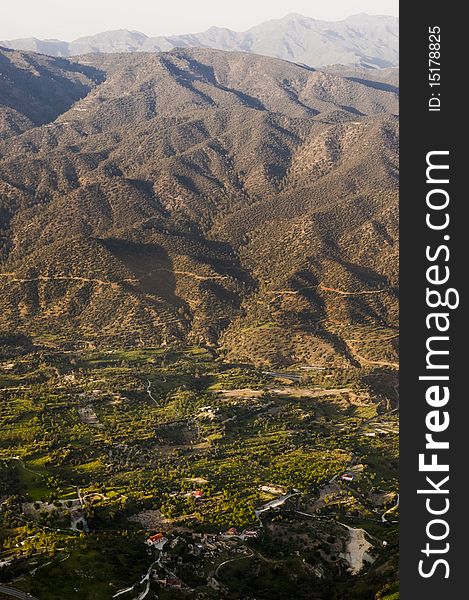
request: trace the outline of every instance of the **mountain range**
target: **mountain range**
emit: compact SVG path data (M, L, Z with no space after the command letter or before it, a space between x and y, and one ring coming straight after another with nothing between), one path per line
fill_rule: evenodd
M360 14L338 21L331 22L317 20L297 14L290 14L283 18L266 22L242 32L236 32L226 28L213 27L202 33L169 36L149 37L141 32L124 30L109 31L67 42L58 40L41 40L33 38L0 41L0 47L36 52L58 57L67 57L89 53L152 52L168 51L177 48L202 47L232 51L250 52L283 59L315 67L333 64L358 65L380 68L398 65L398 21L397 17Z
M231 358L261 363L351 366L380 360L364 346L384 335L379 352L393 362L398 313L398 94L396 69L381 70L337 68L322 71L274 58L245 53L196 48L157 53L91 54L71 60L12 50L0 50L0 333L4 338L14 332L51 345L83 344L124 346L199 343L212 345Z

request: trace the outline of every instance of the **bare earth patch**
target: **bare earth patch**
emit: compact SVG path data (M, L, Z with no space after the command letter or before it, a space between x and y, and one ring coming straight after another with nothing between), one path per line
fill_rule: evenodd
M349 569L352 574L358 574L366 563L371 563L374 561L373 557L369 554L368 550L374 546L367 540L365 534L367 533L362 529L355 529L341 523L348 531L349 535L345 550L342 556L347 562L349 565Z

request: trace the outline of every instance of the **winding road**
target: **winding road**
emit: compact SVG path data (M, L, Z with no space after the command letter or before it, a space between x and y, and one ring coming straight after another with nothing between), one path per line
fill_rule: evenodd
M105 285L113 287L118 287L128 283L137 284L138 280L134 278L130 278L119 281L108 281L100 279L77 276L57 275L38 275L37 277L23 278L17 277L15 273L0 273L0 278L8 278L10 281L18 283L24 283L46 281L76 281L88 283L95 283L101 285Z
M359 291L347 291L329 287L322 285L324 284L319 284L319 288L324 291L329 292L336 293L340 295L347 296L369 295L373 295L385 293L391 290L386 288L377 290Z
M150 578L152 569L160 561L154 561L149 567L145 575L143 575L140 581L127 588L122 589L116 592L113 596L114 599L120 596L136 590L141 585L145 584L145 588L134 600L144 600L148 594L150 590L151 582Z
M219 572L220 568L229 563L239 560L247 558L250 558L255 555L252 551L250 555L246 555L240 556L230 559L224 561L218 565L214 573L214 574L217 579Z
M0 585L0 593L8 596L22 600L37 600L36 598L29 594L21 590L15 589L17 588L12 588L8 586Z
M375 365L379 366L390 367L394 369L399 369L399 363L390 361L376 360L369 359L358 353L358 352L353 344L352 340L344 339L345 342L353 358L355 358L362 366L371 365Z
M387 523L386 515L392 513L396 509L399 507L399 494L397 494L397 497L396 504L384 512L381 518L381 519L383 523Z
M153 402L158 406L159 406L159 404L152 394L151 391L151 389L152 385L150 380L146 380L148 381L147 392L147 393Z
M298 491L294 491L268 502L262 506L254 510L257 517L264 512L268 511L268 510L277 508L285 503L288 499L299 494L302 493Z

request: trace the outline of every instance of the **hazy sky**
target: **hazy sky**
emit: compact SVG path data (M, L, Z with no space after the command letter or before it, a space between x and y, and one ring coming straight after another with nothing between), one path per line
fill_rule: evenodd
M2 0L0 12L0 39L10 39L22 37L55 38L70 41L78 37L112 29L135 29L151 36L203 31L212 25L216 25L240 31L267 20L282 17L291 12L295 12L318 19L337 20L359 12L374 14L398 15L398 0L176 0Z
M293 12L320 19L336 20L358 13L398 15L398 0L116 0L2 0L0 27L0 39L10 39L22 37L57 38L68 41L83 36L114 29L131 29L141 31L151 36L176 34L202 31L213 25L222 26L241 31L268 19L279 18Z

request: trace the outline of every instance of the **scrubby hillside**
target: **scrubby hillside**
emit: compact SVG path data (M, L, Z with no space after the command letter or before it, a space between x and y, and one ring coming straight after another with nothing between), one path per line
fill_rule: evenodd
M321 72L280 60L249 54L190 48L157 54L89 54L72 62L21 52L1 51L2 77L7 81L0 94L0 114L16 123L2 126L8 138L0 143L1 285L1 330L20 332L47 343L150 344L198 342L215 345L232 358L257 362L350 365L396 362L394 345L397 322L397 94L394 85L364 79L364 72ZM25 103L25 89L33 101Z

